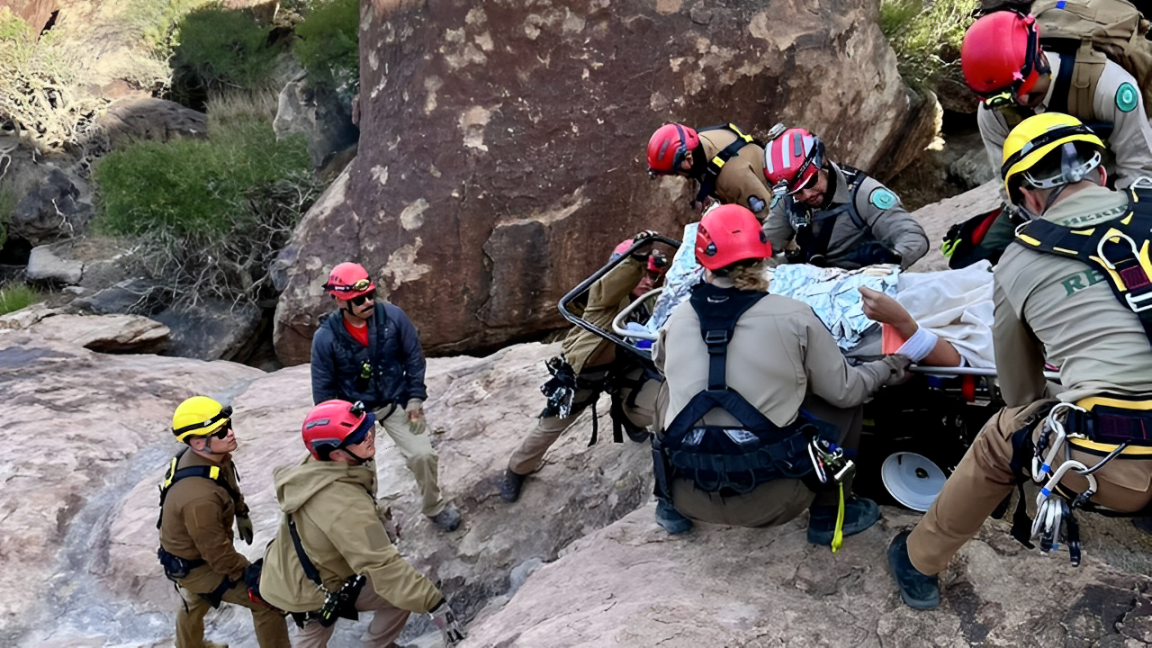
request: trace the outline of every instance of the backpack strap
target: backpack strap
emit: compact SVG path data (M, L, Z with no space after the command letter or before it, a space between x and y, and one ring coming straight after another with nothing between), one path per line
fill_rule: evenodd
M168 470L163 481L159 487L160 495L160 512L157 522L158 530L162 524L163 508L166 497L171 488L179 481L189 477L200 477L211 480L226 491L234 502L240 500L240 494L227 480L220 466L193 466L178 469L178 463L189 449L186 445L171 459Z
M710 159L701 178L701 186L696 197L696 202L702 202L714 194L719 175L727 161L739 153L744 146L758 142L753 137L744 133L732 123L705 128L697 132L704 132L714 130L727 130L737 135L735 140Z
M1099 270L1105 277L1115 297L1138 317L1146 335L1152 344L1152 265L1149 234L1152 230L1152 189L1129 189L1129 209L1123 216L1080 229L1070 229L1042 219L1030 221L1018 230L1014 243L1041 252L1079 260Z
M1061 53L1051 51L1047 54L1057 56L1060 62L1058 74L1053 81L1054 87L1051 93L1052 101L1047 107L1047 112L1069 113L1070 106L1076 105L1078 109L1084 107L1078 104L1079 97L1074 98L1070 96L1072 85L1072 79L1077 60L1075 54ZM1091 113L1091 98L1089 97L1088 109ZM1077 115L1082 114L1077 111Z
M857 196L863 181L869 177L866 173L858 169L846 165L841 167L850 190L850 197L847 204L848 208L847 211L854 225L859 229L870 234L871 228L863 219L860 215L856 205Z

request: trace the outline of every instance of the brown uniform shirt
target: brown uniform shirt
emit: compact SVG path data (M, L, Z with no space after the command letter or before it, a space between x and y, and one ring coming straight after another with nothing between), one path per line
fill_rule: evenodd
M199 477L189 477L176 482L169 490L164 503L160 533L160 543L165 550L178 557L190 560L203 559L208 563L193 570L180 584L196 593L212 592L225 577L234 581L239 580L250 561L234 549L233 523L236 513L247 514L248 509L242 498L234 502L228 491L210 479ZM230 455L226 455L221 464L216 464L188 449L181 458L176 468L200 466L212 467L218 465L222 474L233 489L239 494L236 471Z
M772 201L772 193L766 182L764 174L764 149L757 144L749 143L742 147L735 156L728 160L722 168L717 178L715 190L716 198L724 204L738 204L751 210L759 220L763 221L767 214ZM706 158L710 161L726 147L737 140L737 136L727 128L698 132Z
M1107 392L1118 394L1152 394L1152 349L1137 316L1115 298L1105 278L1084 262L1039 252L1014 244L1007 249L994 271L994 347L1001 389L1008 406L1022 406L1051 394L1042 373L1045 360L1059 366L1063 389L1058 398L1071 403L1088 396ZM1043 219L1067 226L1087 226L1117 217L1127 209L1127 194L1091 186L1061 200L1044 214Z
M629 303L630 295L640 281L646 269L639 261L629 258L593 284L589 290L586 304L581 316L586 321L604 330L611 330L611 322ZM611 363L615 357L615 343L574 325L561 344L563 356L577 374L587 369L600 369Z

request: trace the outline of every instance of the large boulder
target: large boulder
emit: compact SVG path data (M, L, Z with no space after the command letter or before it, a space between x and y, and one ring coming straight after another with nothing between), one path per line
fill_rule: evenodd
M52 242L62 238L81 235L86 231L88 223L94 212L91 202L91 191L84 180L72 172L59 168L51 168L42 182L21 198L12 213L9 225L9 235L25 239L34 246Z
M113 148L133 141L146 140L165 142L178 138L206 139L208 135L206 114L171 101L150 97L131 96L114 102L108 106L98 119L97 123Z
M868 169L900 169L885 157L899 146L909 146L906 127L913 114L893 53L877 25L878 1L822 0L771 4L745 0L706 7L677 0L539 4L524 0L496 4L467 0L438 3L372 1L364 5L361 29L360 149L346 180L306 216L289 244L286 288L278 305L276 349L285 364L308 361L308 342L327 303L319 287L332 265L347 260L362 261L391 300L403 306L421 330L427 350L434 354L487 349L562 325L554 302L601 263L618 240L646 227L674 233L695 216L687 206L688 184L676 177L649 182L643 155L649 134L665 120L701 125L731 121L762 135L777 121L806 126L823 137L832 157Z
M277 112L273 125L278 138L284 138L296 133L302 133L307 140L312 166L318 169L322 167L337 153L358 144L359 130L353 122L351 101L332 90L318 90L308 82L305 73L300 73L283 87L279 93Z

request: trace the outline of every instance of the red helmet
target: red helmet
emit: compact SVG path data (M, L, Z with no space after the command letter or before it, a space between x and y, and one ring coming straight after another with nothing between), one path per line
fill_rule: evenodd
M751 211L744 207L736 204L726 204L715 208L704 215L698 226L695 248L696 258L702 266L713 271L726 267L743 260L769 258L772 254L772 248L758 221Z
M375 290L375 286L364 267L356 263L346 262L333 267L327 282L322 286L330 294L340 299L347 300L366 294Z
M658 250L652 250L647 257L646 270L651 273L656 273L662 275L666 273L670 264L666 255ZM636 242L636 238L628 238L618 243L610 257L609 262L614 261L629 250Z
M327 461L332 451L362 442L375 424L375 415L371 412L365 412L363 404L358 402L354 404L340 400L330 400L321 403L313 408L306 417L302 427L302 437L306 447L316 460Z
M784 131L781 135L771 140L765 150L764 173L770 186L782 188L788 196L803 190L817 174L823 163L824 155L824 145L818 138L805 129L793 128Z
M961 67L967 86L991 107L1015 102L1016 96L1029 93L1042 75L1050 71L1041 63L1038 45L1039 26L1033 16L1020 14L1013 11L997 11L979 18L966 32L961 49Z
M692 128L675 123L669 123L662 126L654 132L649 141L647 148L647 159L650 175L667 175L674 174L679 168L684 159L699 145L699 137L696 131Z

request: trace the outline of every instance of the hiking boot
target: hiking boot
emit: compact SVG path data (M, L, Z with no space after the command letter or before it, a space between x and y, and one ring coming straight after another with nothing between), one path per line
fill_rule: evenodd
M888 549L888 562L904 603L915 610L929 610L937 607L941 601L937 575L928 576L918 571L910 561L907 544L910 531L904 531L893 539Z
M879 520L880 512L876 503L868 498L852 497L845 502L845 512L841 535L845 537L859 533L869 528ZM808 542L818 545L831 546L834 537L838 510L838 506L813 506L809 509L810 517L807 533Z
M439 513L434 516L429 516L429 519L439 528L445 532L451 532L457 529L461 522L461 517L458 511L450 504Z
M518 500L526 475L520 475L507 468L500 484L499 492L502 499L507 502L512 503Z
M678 512L672 504L662 499L658 499L655 516L657 522L669 535L676 535L685 533L691 530L693 526L693 522Z

